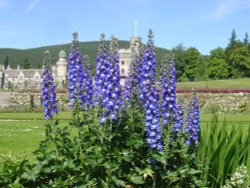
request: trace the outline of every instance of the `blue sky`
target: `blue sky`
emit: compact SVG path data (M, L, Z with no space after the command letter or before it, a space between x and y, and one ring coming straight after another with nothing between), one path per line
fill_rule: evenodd
M113 35L122 40L128 40L134 33L134 20L138 20L139 24L137 28L138 35L142 37L143 42L146 42L148 29L152 29L154 33L156 46L170 49L181 43L186 47L196 47L202 54L209 54L209 51L217 47L226 47L233 28L236 30L238 39L243 40L246 31L250 33L250 0L164 0L59 0L0 0L0 48L17 48L24 49L49 45L62 44L71 42L74 30L78 32L80 41L88 41L99 40L100 33L105 33L107 39Z

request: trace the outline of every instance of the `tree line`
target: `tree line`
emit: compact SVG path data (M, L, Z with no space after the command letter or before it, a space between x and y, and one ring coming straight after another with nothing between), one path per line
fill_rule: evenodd
M211 50L209 55L202 55L199 50L194 47L186 48L181 44L178 45L171 50L170 49L170 53L173 54L176 62L177 70L177 76L179 81L192 81L197 80L220 79L230 79L245 78L250 77L250 46L248 33L246 33L243 41L237 39L237 35L235 30L233 28L229 42L225 48L218 47L218 48Z

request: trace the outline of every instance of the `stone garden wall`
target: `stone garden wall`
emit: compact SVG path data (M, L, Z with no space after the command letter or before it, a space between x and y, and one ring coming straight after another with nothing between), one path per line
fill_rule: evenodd
M210 112L216 109L220 112L227 112L231 113L244 112L250 112L250 93L244 93L240 92L242 93L198 93L200 105L200 108L202 112ZM179 98L183 100L185 104L186 107L187 105L189 100L192 94L193 93L178 93L176 98Z
M200 92L198 94L200 101L200 108L202 112L210 112L215 109L217 109L221 112L228 112L232 113L243 112L250 112L250 93L242 93L244 92L236 93L208 93ZM21 105L30 105L32 99L35 106L39 106L41 103L41 96L40 92L0 92L0 99L4 97L8 96L8 99L4 99L4 102L9 104L13 106L14 105L20 106ZM68 105L68 100L67 91L57 92L58 103L59 109L64 110L62 109L67 109ZM177 93L177 98L182 100L186 107L193 93L189 92L184 92L182 93ZM1 103L0 106L1 108ZM6 104L5 107L6 109Z

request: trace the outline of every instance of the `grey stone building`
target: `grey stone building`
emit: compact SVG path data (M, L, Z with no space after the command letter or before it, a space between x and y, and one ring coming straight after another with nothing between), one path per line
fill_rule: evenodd
M41 87L41 83L42 69L20 69L20 67L18 64L16 69L12 69L9 65L5 70L2 64L2 67L0 64L0 84L1 88L7 89L11 88L20 89L38 89ZM63 86L66 82L67 74L67 58L66 54L63 50L59 52L58 56L58 60L55 66L52 66L52 70L55 81L56 84L58 88L63 88Z

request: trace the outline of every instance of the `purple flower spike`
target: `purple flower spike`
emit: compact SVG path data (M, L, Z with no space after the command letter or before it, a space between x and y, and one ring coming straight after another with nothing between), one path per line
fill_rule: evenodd
M83 82L82 87L83 85L82 89L81 102L83 109L88 110L91 105L92 107L93 101L93 84L91 72L89 64L89 59L87 55L84 55L82 59L83 73L82 77Z
M49 119L52 118L55 113L58 113L56 97L56 91L53 77L51 67L51 59L50 52L48 51L46 51L44 57L44 61L42 77L42 104L44 107L44 115L45 119Z
M107 46L104 42L104 35L101 35L101 40L98 51L97 59L96 63L97 63L96 71L95 86L95 93L94 91L95 99L95 105L100 107L104 109L104 114L101 120L102 122L108 119L106 117L113 121L117 119L119 113L121 101L120 100L120 77L119 60L118 45L117 40L113 36L110 45L110 49L108 52Z
M173 60L169 61L166 60L162 63L164 63L164 66L161 73L161 79L160 81L162 89L161 95L162 99L161 108L161 114L163 119L162 122L163 126L165 126L169 123L173 123L176 122L176 117L177 113L176 106L176 73L175 64Z
M156 60L155 56L152 31L150 29L149 33L147 46L144 52L144 57L141 69L140 92L140 97L144 103L145 115L145 121L146 141L147 143L151 149L155 149L159 151L161 151L163 148L162 142L161 137L162 139L161 129L159 121L158 98L159 100L158 92L156 88L155 83Z
M83 68L81 60L81 56L79 50L79 46L78 35L77 33L73 33L73 40L71 46L69 57L68 74L68 79L69 83L68 87L69 93L70 109L71 108L75 105L78 104L82 105L82 95L83 95L82 91L84 79L85 79L83 73Z
M96 60L96 70L95 83L94 98L94 102L95 106L103 107L102 106L102 105L104 98L104 93L106 90L105 80L108 74L107 66L109 66L108 48L104 41L105 37L105 35L103 34L101 34L100 42L98 50L98 52Z
M181 132L183 128L184 112L184 108L183 104L179 101L178 100L177 105L176 120L175 120L172 130L172 132L176 133Z
M197 144L199 139L200 123L199 106L199 101L197 96L194 90L193 95L193 96L188 106L188 111L186 119L186 125L185 132L188 136L188 140L186 142L188 145Z
M121 100L120 102L120 73L119 62L118 43L116 38L112 37L112 39L110 45L110 49L108 62L106 67L106 71L104 96L103 105L105 109L106 113L110 120L115 120L118 118L118 114L120 109Z

